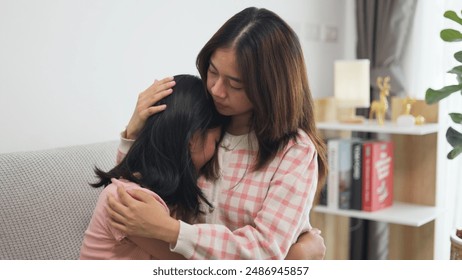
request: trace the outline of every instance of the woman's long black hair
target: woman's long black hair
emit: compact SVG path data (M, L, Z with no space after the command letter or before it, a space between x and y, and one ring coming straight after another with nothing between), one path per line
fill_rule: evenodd
M100 181L90 185L94 187L108 186L111 182L111 178L124 178L156 193L161 197L177 216L187 220L196 218L201 212L199 207L201 200L210 205L197 184L198 175L190 155L190 141L194 133L199 132L204 140L207 130L218 127L223 125L226 119L217 112L212 100L208 95L202 81L197 77L190 75L178 75L174 77L176 83L171 94L160 101L156 105L167 104L167 109L148 118L144 127L123 160L115 167L106 173L95 167L95 172ZM217 176L217 165L210 161L202 168L205 174Z

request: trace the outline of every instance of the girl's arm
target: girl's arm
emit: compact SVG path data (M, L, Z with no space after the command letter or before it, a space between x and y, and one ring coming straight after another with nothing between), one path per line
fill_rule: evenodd
M175 253L170 251L169 244L160 240L141 237L131 236L126 237L140 248L152 256L156 259L165 260L183 260L186 258L180 254Z

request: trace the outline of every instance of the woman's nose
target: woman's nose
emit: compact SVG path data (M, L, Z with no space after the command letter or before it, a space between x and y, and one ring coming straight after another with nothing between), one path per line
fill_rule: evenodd
M218 78L211 88L211 94L216 97L223 98L225 98L226 94L226 92L224 84L222 79L220 78Z

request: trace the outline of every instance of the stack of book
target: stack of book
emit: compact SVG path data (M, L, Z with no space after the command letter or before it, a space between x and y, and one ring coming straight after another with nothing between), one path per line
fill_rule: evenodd
M391 206L393 202L393 143L390 141L368 140L362 140L361 139L331 139L327 140L329 173L327 178L327 182L322 193L320 204L336 209L350 209L366 211L376 211Z

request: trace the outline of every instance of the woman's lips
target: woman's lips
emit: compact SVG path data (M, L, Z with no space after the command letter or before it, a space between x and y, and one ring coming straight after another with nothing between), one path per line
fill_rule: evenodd
M214 100L214 103L217 108L224 108L227 107L223 104Z

